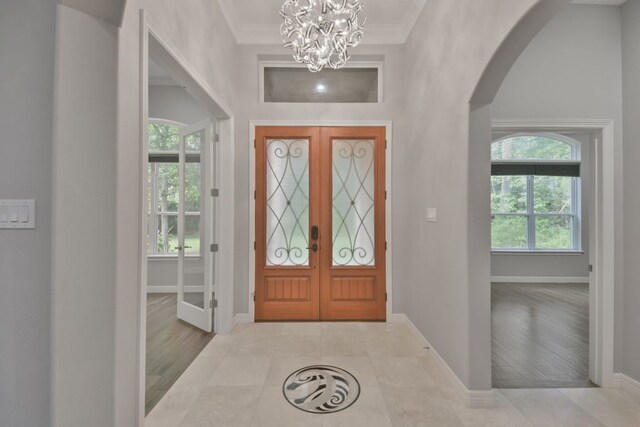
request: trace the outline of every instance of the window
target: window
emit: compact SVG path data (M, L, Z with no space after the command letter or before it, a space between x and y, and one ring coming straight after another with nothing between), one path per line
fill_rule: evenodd
M310 72L307 67L296 64L273 62L261 62L260 71L261 91L260 98L261 102L274 103L282 102L291 103L377 103L381 102L382 63L352 62L347 67L338 70L326 69L316 73Z
M558 135L518 135L499 140L492 144L492 187L491 198L492 220L492 250L499 251L580 251L580 152L578 143Z
M179 170L181 135L181 124L163 121L151 121L148 127L149 143L148 197L148 255L177 255L178 237L178 209L180 184ZM201 251L201 225L200 204L201 198L200 143L199 139L188 136L185 140L185 249L185 255L199 255Z

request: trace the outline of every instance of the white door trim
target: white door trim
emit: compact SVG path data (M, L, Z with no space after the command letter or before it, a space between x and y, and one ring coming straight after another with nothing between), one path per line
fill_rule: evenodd
M594 179L596 184L594 199L595 212L590 212L590 224L594 224L595 235L590 236L591 246L594 250L589 254L595 271L591 274L592 282L590 293L590 377L596 384L606 387L613 387L614 318L615 214L614 208L615 178L614 150L615 144L614 121L607 119L579 119L563 120L552 119L550 120L493 120L492 131L581 131L585 130L601 132L601 138L596 141L593 156Z
M137 425L144 426L145 406L146 311L147 295L147 253L146 244L147 222L146 191L148 160L147 156L148 86L149 55L152 51L155 58L189 94L202 103L218 122L219 144L218 177L218 223L216 227L217 242L220 248L214 282L218 306L214 312L214 331L222 333L229 332L233 326L233 267L234 233L234 120L231 110L183 55L168 37L144 10L140 10L139 20L140 24L140 91L139 95L140 107L139 126L140 130L139 147L141 160L140 167L139 211L140 243L138 262L139 279L138 288L139 307L137 320L138 342L137 357L138 399L136 403L138 416ZM116 375L128 374L116 369Z
M255 254L254 250L255 232L255 201L254 197L255 185L255 168L256 162L254 144L256 126L308 126L331 127L355 127L382 126L386 128L387 147L386 151L386 172L385 183L387 191L386 209L386 239L388 247L386 253L386 290L387 294L386 313L387 322L390 322L392 313L393 288L392 283L393 274L392 251L393 246L392 231L392 199L393 195L392 188L392 160L393 136L392 121L316 121L310 120L306 121L284 120L250 120L249 125L250 160L249 169L249 202L250 210L248 227L249 231L248 253L249 267L248 302L249 312L247 318L241 316L235 318L246 320L250 323L255 322L255 304L253 300L255 292Z

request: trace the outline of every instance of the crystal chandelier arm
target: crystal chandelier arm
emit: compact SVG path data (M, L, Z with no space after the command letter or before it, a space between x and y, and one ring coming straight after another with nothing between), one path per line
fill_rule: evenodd
M363 27L367 20L365 18L359 24L358 15L363 9L363 0L286 0L281 8L280 13L284 21L280 28L284 46L293 49L294 61L306 64L311 71L320 71L326 66L336 69L344 67L350 56L346 49L359 45L364 35Z

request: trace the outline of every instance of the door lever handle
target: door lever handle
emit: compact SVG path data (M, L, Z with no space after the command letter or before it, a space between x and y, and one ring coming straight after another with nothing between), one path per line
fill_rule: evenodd
M317 243L313 243L310 247L307 247L307 249L312 250L310 251L317 252L318 250L318 245Z

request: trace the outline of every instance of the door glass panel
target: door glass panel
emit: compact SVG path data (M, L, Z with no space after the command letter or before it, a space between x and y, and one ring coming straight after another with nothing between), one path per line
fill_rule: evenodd
M309 260L309 188L309 141L305 139L268 139L266 145L266 173L267 177L266 208L266 266L309 266Z
M333 160L333 216L332 220L333 234L332 252L333 256L333 266L375 266L375 170L374 166L375 154L375 140L333 140L332 156Z
M184 209L185 215L183 224L184 248L183 280L184 286L184 302L197 307L204 309L205 269L205 261L201 249L201 243L202 233L201 220L204 216L205 203L200 203L203 199L203 190L204 168L201 162L201 151L204 132L200 131L184 136L184 143L185 154L184 163Z

